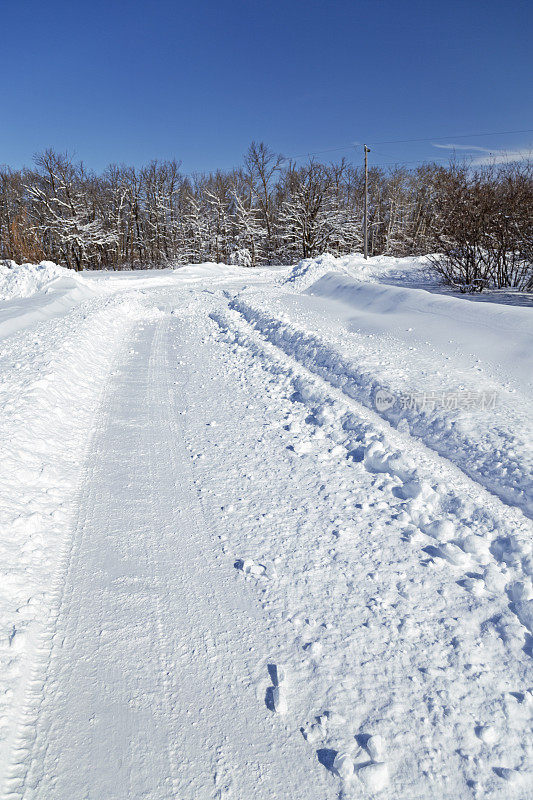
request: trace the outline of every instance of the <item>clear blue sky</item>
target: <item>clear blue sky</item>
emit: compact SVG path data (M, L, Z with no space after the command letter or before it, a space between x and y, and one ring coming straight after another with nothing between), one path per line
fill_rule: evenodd
M533 129L531 35L533 28L533 3L514 0L470 0L441 2L414 0L302 0L151 0L0 0L0 28L2 32L0 94L0 162L16 167L30 163L34 153L47 147L70 151L97 171L110 162L141 164L153 158L178 158L185 172L237 165L251 140L263 140L284 155L311 152L354 142L443 137L442 144L515 149L531 147L533 133L454 140L454 134ZM375 163L447 157L448 152L425 143L375 145L371 157ZM359 151L322 154L325 160L344 155L360 160Z

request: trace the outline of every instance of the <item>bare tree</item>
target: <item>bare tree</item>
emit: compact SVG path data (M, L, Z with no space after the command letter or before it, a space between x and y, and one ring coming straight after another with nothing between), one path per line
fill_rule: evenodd
M274 232L274 206L273 195L274 191L273 182L274 177L280 170L285 159L279 154L274 153L269 147L262 142L252 142L245 156L245 165L248 171L250 180L250 196L255 195L266 231L265 251L269 254L273 253L275 249Z
M327 165L312 162L298 167L273 152L265 144L252 142L241 168L185 178L177 161L154 161L142 168L113 165L97 176L66 155L49 150L36 157L35 168L20 170L0 169L0 258L21 261L48 258L75 269L156 267L209 260L230 261L253 266L263 263L286 263L327 251L339 255L361 250L364 182L363 170L343 160ZM453 163L448 167L426 164L413 169L371 167L369 196L370 254L442 254L432 260L440 277L466 291L490 286L532 287L532 227L533 185L531 164L493 165L475 170L468 164Z

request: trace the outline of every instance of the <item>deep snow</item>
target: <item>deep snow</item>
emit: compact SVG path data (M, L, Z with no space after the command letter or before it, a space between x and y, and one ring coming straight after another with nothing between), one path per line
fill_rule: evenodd
M532 327L529 309L429 293L422 261L325 257L289 268L252 270L204 264L170 272L74 275L54 266L24 267L0 305L1 432L0 503L0 773L5 798L72 800L124 798L383 798L393 800L482 798L524 800L533 796L531 747L533 598L531 447Z
M43 261L36 265L26 263L19 265L12 261L0 263L0 300L4 301L16 298L28 297L44 289L57 279L64 278L72 278L73 273L65 268L48 261ZM81 276L76 276L79 282Z

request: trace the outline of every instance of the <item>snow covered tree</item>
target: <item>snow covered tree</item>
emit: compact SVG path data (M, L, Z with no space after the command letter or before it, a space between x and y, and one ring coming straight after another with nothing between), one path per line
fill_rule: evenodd
M58 246L66 265L80 271L86 266L88 257L91 252L99 249L104 250L116 243L117 236L116 231L108 228L103 220L97 217L95 210L90 203L86 184L88 180L82 164L74 166L67 156L49 150L37 157L36 162L42 170L39 183L28 187L29 194L40 209L45 232Z
M245 163L248 173L250 185L250 195L256 198L261 221L266 232L264 247L265 253L269 258L276 250L275 234L275 196L276 188L274 184L274 177L280 172L285 159L279 154L274 153L265 143L252 142L245 156Z
M21 261L53 260L75 269L156 267L212 260L243 264L286 263L327 251L339 255L361 250L364 188L363 169L345 160L327 165L311 162L297 167L264 145L252 142L241 168L188 177L181 175L179 161L154 161L141 168L112 165L97 176L65 155L49 150L37 157L35 169L12 170L0 167L0 258ZM531 286L533 241L531 209L533 184L531 164L490 165L480 169L454 162L448 167L427 163L412 169L370 167L369 174L369 253L399 255L445 252L438 268L443 277L461 285Z
M231 249L231 231L232 227L230 211L231 201L229 182L221 173L217 173L204 187L203 196L206 205L208 224L209 250L214 261L227 263Z
M305 167L291 170L287 176L289 198L284 201L280 214L281 232L282 239L287 243L289 251L304 258L312 257L327 250L336 230L339 226L338 209L334 201L333 195L326 179L327 174L325 168L321 165L311 162Z
M243 266L255 267L263 251L268 234L260 221L260 211L252 206L248 208L243 198L239 196L235 188L232 189L232 197L234 205L233 212L235 221L237 252L241 254L241 262L243 257L243 250L249 254L249 264L240 263Z
M204 211L200 201L190 192L184 202L179 228L179 249L177 256L178 263L200 263L209 257L209 229L207 215Z

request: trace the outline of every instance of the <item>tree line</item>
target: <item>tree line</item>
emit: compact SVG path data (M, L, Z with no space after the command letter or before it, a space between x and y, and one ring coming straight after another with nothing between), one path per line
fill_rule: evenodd
M286 264L325 252L341 255L362 250L363 237L364 170L344 160L326 165L310 159L304 166L287 160L263 143L252 143L238 169L184 176L177 161L154 161L141 168L112 164L98 175L67 155L49 149L35 157L34 167L16 170L0 166L0 258L22 263L49 259L76 270L142 268L214 261L253 267L262 264ZM369 254L396 256L439 253L434 265L446 281L474 290L487 285L531 288L533 180L531 164L491 165L475 169L465 164L423 164L413 169L369 167Z

